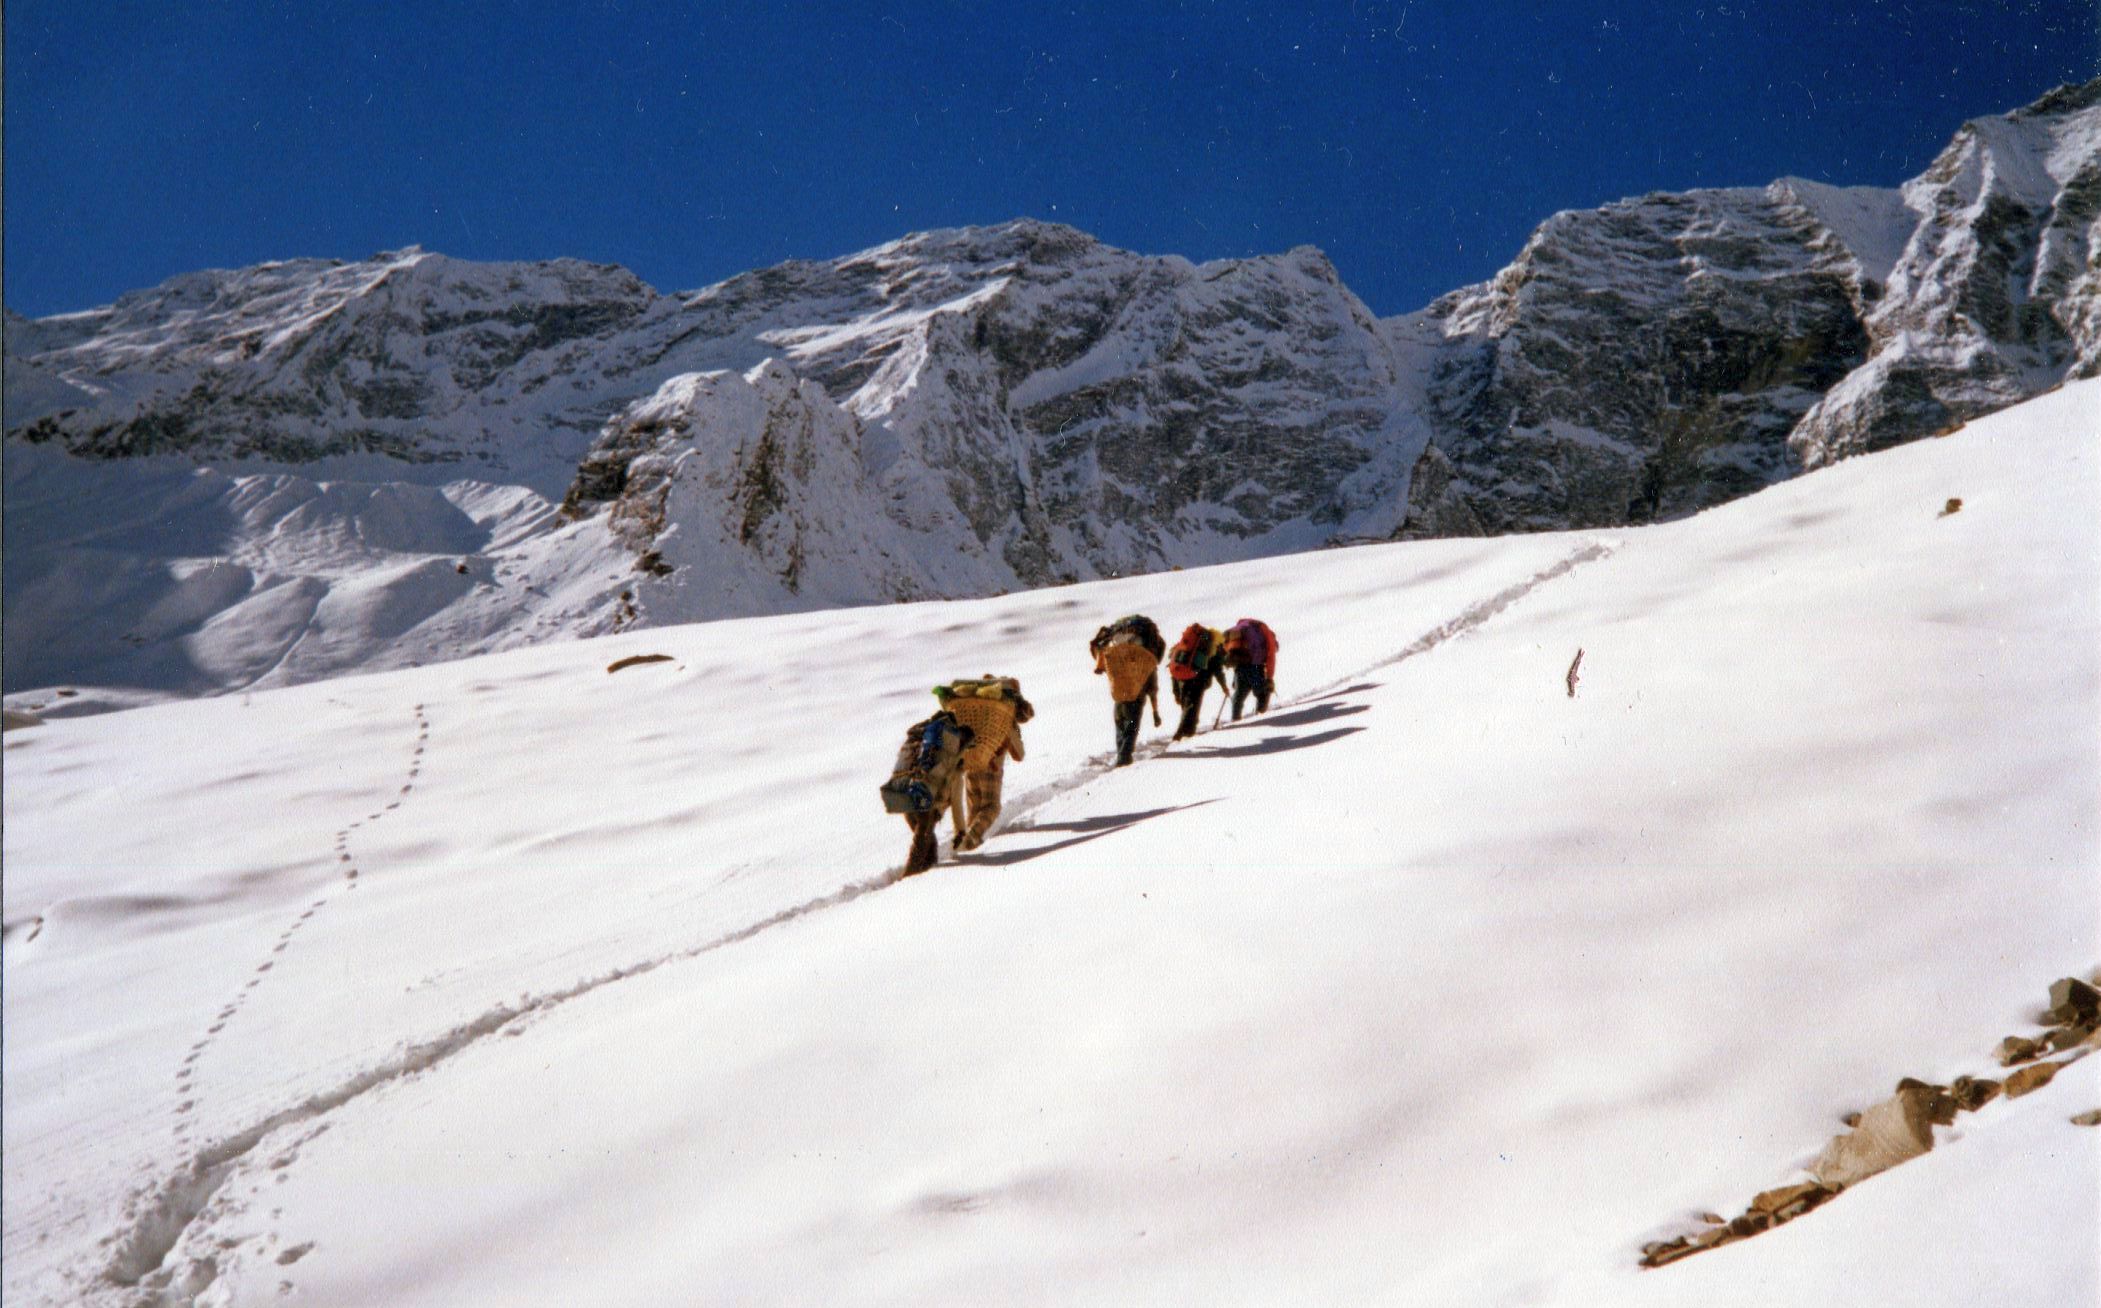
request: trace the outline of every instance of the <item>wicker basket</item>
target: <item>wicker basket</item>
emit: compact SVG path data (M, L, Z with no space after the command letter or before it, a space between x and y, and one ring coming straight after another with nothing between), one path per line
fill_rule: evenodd
M946 709L977 734L963 756L963 767L969 771L983 771L989 769L995 756L1006 744L1015 720L1015 706L1003 699L957 696L946 700Z

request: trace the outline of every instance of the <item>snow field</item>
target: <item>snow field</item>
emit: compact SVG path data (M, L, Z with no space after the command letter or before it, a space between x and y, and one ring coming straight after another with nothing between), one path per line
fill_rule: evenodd
M1651 1274L1633 1269L1640 1244L1780 1183L1897 1078L1984 1074L1999 1035L2023 1030L2049 982L2098 963L2101 632L2101 385L2084 383L1923 444L1847 463L1668 528L1354 549L1004 597L670 628L296 688L47 724L7 734L5 1289L10 1302L123 1302L126 1277L196 1302L1670 1303L2092 1301L2101 1285L2091 1240L2101 1154L2065 1117L2094 1106L2094 1064L1960 1122L1939 1150L1782 1229ZM931 684L986 670L1019 676L1038 709L1000 827L981 852L897 883L906 835L873 796L904 726L932 710ZM1280 708L1165 751L1149 722L1138 766L1105 772L1110 706L1083 648L1097 624L1136 609L1178 628L1260 615L1280 632ZM605 664L637 652L674 657L607 675Z

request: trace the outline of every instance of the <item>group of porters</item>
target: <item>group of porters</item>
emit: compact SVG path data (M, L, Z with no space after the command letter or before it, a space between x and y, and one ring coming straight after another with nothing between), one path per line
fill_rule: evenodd
M933 865L937 856L936 828L944 810L952 816L954 849L958 854L979 848L1000 812L1005 761L1024 759L1021 729L1035 714L1016 679L988 674L933 687L940 711L908 729L889 780L880 787L886 810L904 816L913 836L904 874L913 875ZM1150 705L1155 726L1164 726L1158 704L1158 668L1165 662L1181 714L1173 740L1196 734L1205 694L1214 682L1231 700L1233 719L1239 721L1251 696L1257 713L1267 712L1273 692L1278 642L1268 625L1246 618L1223 630L1192 623L1170 650L1152 619L1134 613L1102 627L1088 643L1096 674L1107 677L1114 706L1117 767L1132 763L1144 707Z

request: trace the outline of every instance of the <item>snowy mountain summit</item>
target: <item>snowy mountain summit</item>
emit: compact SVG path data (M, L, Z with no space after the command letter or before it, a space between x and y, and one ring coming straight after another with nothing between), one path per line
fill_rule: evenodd
M1964 125L1926 173L1895 191L1784 179L1764 188L1661 194L1550 218L1496 279L1440 299L1412 326L1448 352L1428 398L1435 436L1412 482L1408 534L1435 535L1617 524L1681 515L1837 459L1937 433L2101 367L2101 80L2052 92L2028 108Z
M1402 318L1376 319L1316 249L1205 264L1120 251L1068 227L1032 221L916 234L839 260L788 262L680 296L661 295L621 269L581 263L471 264L412 248L353 262L303 260L188 275L85 313L6 321L6 667L9 692L74 683L184 694L283 684L640 625L884 601L974 595L1380 539L1615 525L1681 516L1853 453L1912 440L2101 367L2101 80L1965 126L1930 170L1898 192L1782 180L1764 189L1659 195L1550 218L1499 276Z

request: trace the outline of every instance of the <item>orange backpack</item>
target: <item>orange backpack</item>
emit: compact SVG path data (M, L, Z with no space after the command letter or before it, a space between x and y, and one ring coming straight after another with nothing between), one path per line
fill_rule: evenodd
M1193 680L1202 675L1213 653L1213 632L1199 624L1190 624L1168 657L1170 675L1177 681Z

